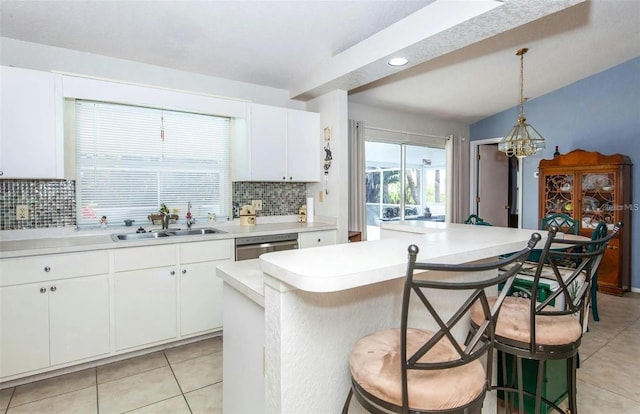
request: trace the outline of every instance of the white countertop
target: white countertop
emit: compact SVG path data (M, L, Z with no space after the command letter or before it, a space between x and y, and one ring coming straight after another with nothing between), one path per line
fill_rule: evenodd
M382 229L397 230L392 238L280 252L266 253L259 258L263 272L295 288L311 292L334 292L402 277L405 275L408 256L407 248L411 244L416 244L420 248L418 261L455 264L473 261L521 250L536 230L519 229L446 223L420 222L409 221L383 225ZM538 231L545 238L546 232Z
M222 280L246 296L259 305L264 308L264 280L263 273L261 269L259 259L246 260L235 262L231 262L218 265L216 273Z
M11 240L1 239L0 244L0 258L5 258L49 254L132 247L226 239L234 239L239 237L286 233L297 233L322 230L336 229L336 225L328 222L300 223L295 221L275 222L267 222L250 226L241 226L237 222L223 222L210 226L196 226L192 228L213 227L225 232L216 234L165 237L156 239L148 239L133 241L115 241L111 240L111 234L136 233L137 227L123 227L83 231L73 231L73 229L64 229L58 233L41 233L34 237ZM148 230L152 226L144 226Z

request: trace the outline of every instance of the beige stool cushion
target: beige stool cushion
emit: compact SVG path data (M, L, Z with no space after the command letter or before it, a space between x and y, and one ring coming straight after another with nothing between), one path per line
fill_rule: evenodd
M530 300L526 298L508 296L504 301L500 311L495 333L497 340L501 337L525 343L530 343L531 339L530 320L529 316L530 310ZM570 315L545 316L536 317L536 343L542 345L561 345L573 343L582 337L582 329L578 319ZM484 321L484 313L477 302L471 309L471 318L477 326ZM489 305L493 306L497 298L489 298Z
M350 369L352 377L361 387L371 394L385 401L401 406L402 402L400 348L400 329L390 329L377 332L360 339L352 349L350 357ZM449 369L425 371L421 370L408 370L409 405L412 409L431 410L442 410L462 406L473 401L483 393L486 379L484 366L477 360L462 366ZM457 360L459 356L449 341L444 338L433 349L420 359L420 362ZM407 355L412 355L432 336L432 332L408 328L407 339Z

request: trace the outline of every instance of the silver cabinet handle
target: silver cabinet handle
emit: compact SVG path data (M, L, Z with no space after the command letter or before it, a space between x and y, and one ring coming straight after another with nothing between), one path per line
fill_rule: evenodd
M51 268L49 266L45 266L44 269L45 272L50 272Z
M173 270L170 272L170 275L174 276L176 272Z
M184 268L182 271L182 274L186 274L187 272L186 268L185 270Z
M46 293L47 289L43 287L40 288L40 293Z
M55 286L53 286L49 289L53 292L55 292L57 289L57 287Z

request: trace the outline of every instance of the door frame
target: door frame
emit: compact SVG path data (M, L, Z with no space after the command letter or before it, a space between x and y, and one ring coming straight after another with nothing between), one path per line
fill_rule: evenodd
M497 137L471 141L470 156L470 166L469 164L470 178L469 211L473 214L477 214L476 201L475 203L478 187L477 182L478 176L477 172L478 164L477 158L479 153L479 146L482 145L499 143L502 137ZM519 158L518 160L517 198L518 224L518 228L522 228L522 194L523 164Z

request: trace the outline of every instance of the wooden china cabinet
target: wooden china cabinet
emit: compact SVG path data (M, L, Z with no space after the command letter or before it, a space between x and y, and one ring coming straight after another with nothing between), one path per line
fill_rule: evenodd
M566 154L557 156L549 160L541 160L539 164L539 219L554 213L563 213L571 216L579 222L579 234L589 237L599 221L605 221L610 229L620 220L624 225L619 235L610 242L598 272L598 289L602 292L621 295L630 288L631 264L631 246L632 212L634 208L631 197L632 192L631 173L632 163L628 156L617 154L609 156L596 152L589 152L582 150L575 150Z

